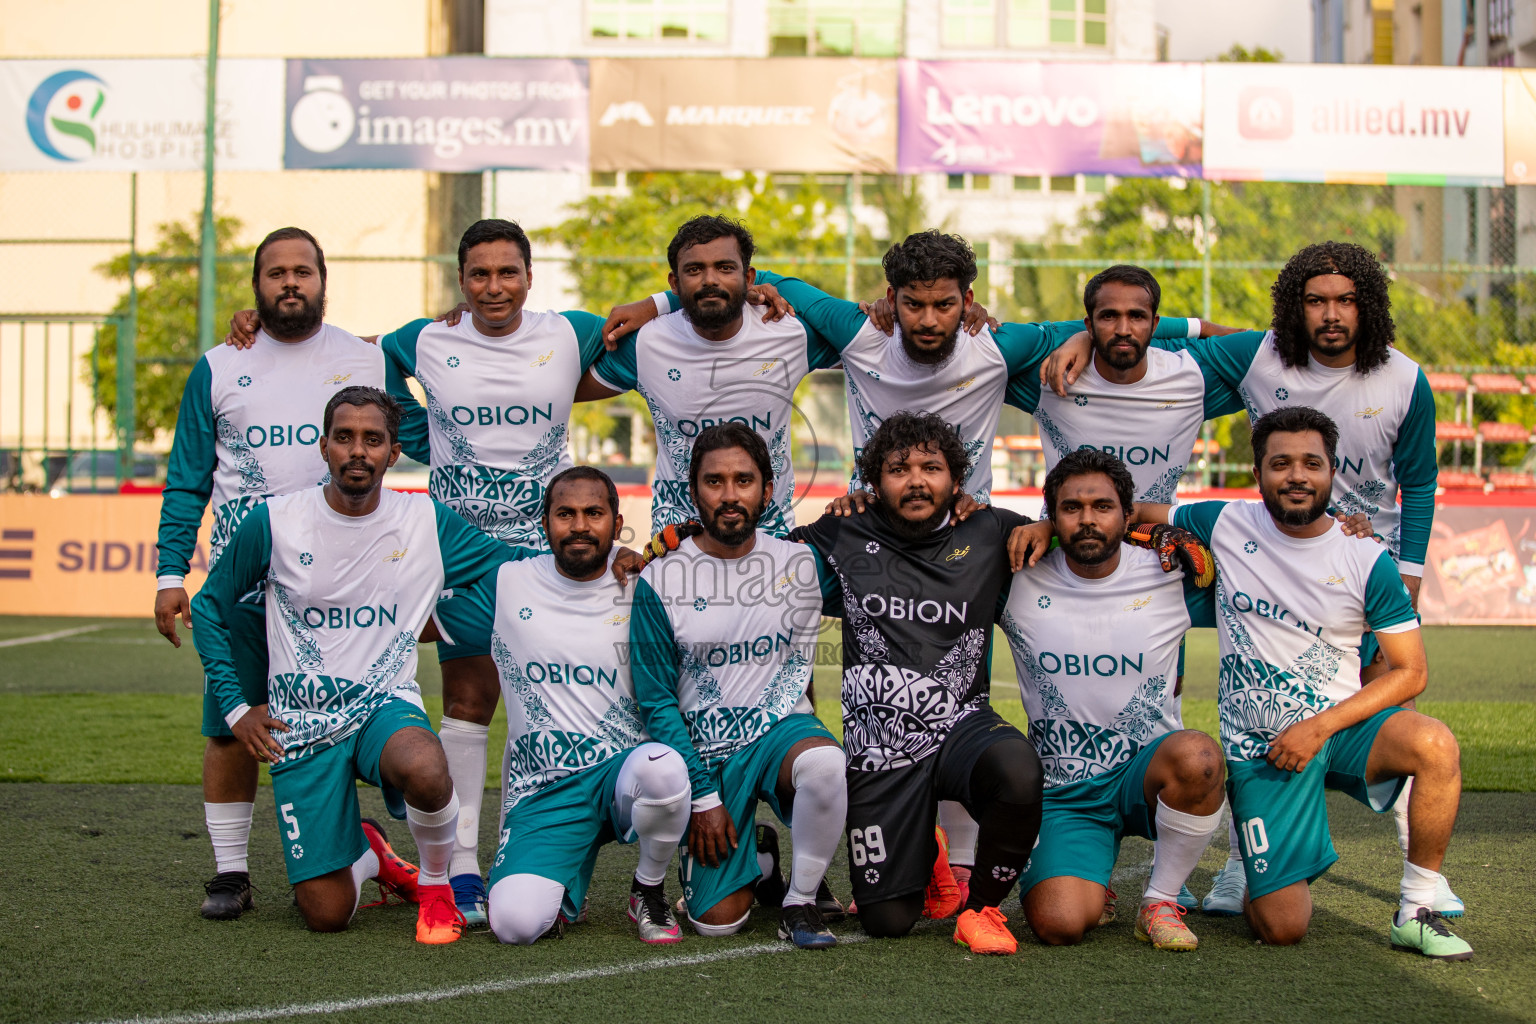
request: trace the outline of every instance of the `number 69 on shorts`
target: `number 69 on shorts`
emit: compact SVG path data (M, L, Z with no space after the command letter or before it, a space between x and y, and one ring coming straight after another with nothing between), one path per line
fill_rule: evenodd
M887 853L880 826L871 826L864 829L852 829L849 834L849 839L852 862L855 866L862 866L868 863L881 863L886 859Z

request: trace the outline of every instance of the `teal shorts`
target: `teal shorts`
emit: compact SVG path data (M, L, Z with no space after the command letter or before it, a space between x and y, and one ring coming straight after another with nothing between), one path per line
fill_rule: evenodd
M517 874L532 874L560 883L566 890L562 910L567 920L575 920L585 898L599 850L610 842L633 843L632 825L619 819L614 790L626 759L635 748L630 748L602 763L562 779L520 800L503 817L497 853L488 879L492 889L500 879Z
M439 663L465 658L490 655L490 637L493 626L492 616L485 612L495 607L495 587L499 571L493 570L469 587L450 590L450 596L439 600L432 615L443 638L436 644Z
M679 874L689 915L696 920L729 895L755 884L761 877L754 836L758 801L765 801L781 823L791 824L778 802L776 791L782 761L794 744L811 737L834 738L818 718L809 714L790 714L777 721L767 732L713 769L722 801L733 822L738 838L738 847L718 865L710 866L694 860L688 853L686 833L681 844Z
M242 698L247 705L255 707L268 703L268 657L264 607L264 590L259 589L234 604L229 625L231 651ZM233 735L226 722L219 701L211 691L206 676L203 698L203 717L201 734L206 737L229 737Z
M356 780L362 780L382 790L387 809L395 819L405 818L404 794L382 783L379 762L386 743L398 730L415 727L433 731L426 715L415 703L393 697L372 712L360 730L345 739L291 762L282 760L270 770L289 883L293 885L353 865L369 846L361 826Z
M1155 807L1149 806L1144 793L1144 779L1155 753L1171 733L1155 738L1123 764L1098 776L1044 790L1040 836L1020 879L1021 895L1048 878L1067 876L1084 879L1108 887L1123 838L1127 834L1155 840Z
M1407 780L1402 776L1371 785L1366 782L1368 758L1378 732L1385 720L1404 709L1393 707L1333 735L1300 773L1278 770L1261 758L1228 762L1228 796L1237 828L1251 899L1266 895L1299 881L1314 881L1338 859L1330 837L1324 789L1340 790L1379 813L1391 808Z

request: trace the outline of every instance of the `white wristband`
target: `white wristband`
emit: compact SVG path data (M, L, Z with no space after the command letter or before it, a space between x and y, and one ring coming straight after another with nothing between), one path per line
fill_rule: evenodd
M667 315L672 311L669 299L666 292L659 292L652 295L651 298L657 310L657 316Z
M691 805L691 813L701 813L722 806L723 802L718 791L714 791L701 797L693 799Z
M237 722L251 709L249 705L243 703L225 716L226 724L232 729Z
M1405 562L1399 562L1398 567L1400 576L1421 577L1424 575L1424 565L1420 564Z
M1188 320L1188 330L1187 337L1192 338L1200 338L1203 326L1200 318L1190 317Z
M184 588L185 584L184 577L182 576L162 575L157 577L157 592L162 590Z

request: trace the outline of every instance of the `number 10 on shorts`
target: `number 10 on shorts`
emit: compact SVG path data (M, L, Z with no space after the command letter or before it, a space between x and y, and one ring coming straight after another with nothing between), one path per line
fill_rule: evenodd
M1256 856L1269 850L1269 843L1265 824L1262 818L1254 818L1242 822L1239 829L1240 844L1244 847L1247 856Z
M886 859L887 853L881 828L877 825L862 829L852 829L849 834L849 839L852 861L855 866L862 866L868 863L880 863Z

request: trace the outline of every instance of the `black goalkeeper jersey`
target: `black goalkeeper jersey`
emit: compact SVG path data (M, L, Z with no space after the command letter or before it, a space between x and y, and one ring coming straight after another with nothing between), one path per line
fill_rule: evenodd
M877 507L849 517L825 516L792 532L790 538L811 544L826 561L840 582L841 600L828 601L827 613L843 617L843 682L844 745L851 770L874 771L911 765L935 752L959 720L988 703L991 628L1006 598L1012 576L1007 557L1007 539L1013 529L1032 520L1004 509L981 508L962 523L949 523L920 540L906 539L892 529L883 509Z

